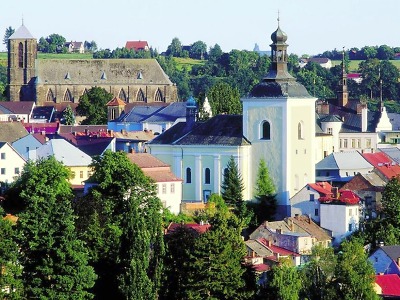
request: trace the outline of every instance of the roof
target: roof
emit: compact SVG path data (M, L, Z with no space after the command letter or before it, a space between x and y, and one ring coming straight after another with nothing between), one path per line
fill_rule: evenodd
M45 59L41 60L36 60L37 79L37 83L49 85L59 84L67 80L70 85L76 84L80 85L85 84L91 84L96 81L100 84L132 85L152 85L157 84L172 85L172 83L159 64L155 59L92 59L88 60L72 59L65 60L63 59ZM122 74L115 70L123 70ZM137 75L141 72L141 76ZM69 78L66 78L67 73Z
M26 27L25 27L23 23L9 38L10 39L34 39L34 38Z
M51 121L52 116L55 110L54 107L50 106L36 106L33 110L32 114L31 119L42 120L47 120L47 122Z
M270 256L274 253L266 247L263 243L257 240L254 240L250 239L246 241L245 242L246 246L256 253L258 257L259 256L262 257Z
M379 248L387 254L392 260L397 261L397 260L400 256L400 245L394 245L392 246L380 246Z
M316 170L346 170L355 169L359 170L364 169L371 169L374 167L357 151L348 151L344 152L336 152L332 153L316 164Z
M163 108L162 106L153 106L144 105L140 106L135 106L129 111L125 114L121 115L121 117L114 121L117 122L128 122L139 123L143 121L147 118Z
M299 256L301 255L297 253L283 248L272 244L272 243L264 238L259 238L258 237L257 242L263 245L272 252L274 253L272 254L278 254L281 256Z
M130 49L134 49L135 51L140 50L146 50L144 49L148 48L148 42L146 41L142 41L138 40L140 41L127 41L125 47L125 48Z
M308 184L309 186L320 194L324 195L331 194L332 192L332 185L331 185L327 182L323 181L325 182L310 183Z
M71 133L60 133L58 136L64 139L72 144L90 156L101 155L105 150L109 148L111 143L115 138L104 131L99 132L91 132L83 133L79 132Z
M42 146L35 150L29 151L29 158L35 160L42 158L46 158L50 156L54 156L57 161L63 162L64 165L69 167L76 166L89 166L92 161L91 157L68 142L63 139L52 139Z
M59 127L59 132L60 134L65 133L84 132L107 132L107 125L64 125L60 124Z
M5 141L11 143L25 136L29 133L21 122L0 122L0 141Z
M324 241L331 240L331 236L327 233L327 231L312 221L312 220L309 216L304 215L300 216L290 217L285 218L285 220L289 225L289 227L292 221L293 225L292 231L300 233L304 233L304 232L310 235L315 238L316 238L317 241Z
M125 101L124 101L117 97L115 97L107 103L106 106L124 106L126 105Z
M58 122L55 122L51 123L23 123L23 127L30 133L42 133L44 132L46 134L52 135L56 134L58 130L59 124Z
M321 57L311 57L313 58L309 58L308 61L309 62L314 62L320 64L328 63L330 60L329 58Z
M386 155L384 152L377 152L375 153L364 153L362 154L365 159L370 163L383 175L388 179L390 179L399 175L400 173L400 166Z
M389 274L385 275L376 275L375 279L375 283L379 285L381 289L382 290L381 295L388 296L400 296L400 277L396 274Z
M304 86L296 81L292 80L286 81L276 81L265 79L255 86L250 93L249 98L279 98L283 97L288 98L312 98Z
M120 132L113 132L114 137L118 138L116 139L118 140L122 140L127 141L125 140L134 141L144 141L146 142L152 140L155 136L153 132L154 131L124 131Z
M400 164L400 149L396 147L387 147L383 148L379 148L379 151L383 152L388 156L394 161L399 164Z
M0 102L0 111L8 110L10 113L21 114L30 114L36 102L32 101L16 101L18 102L10 101L2 101L4 102Z
M171 222L168 227L167 230L168 233L172 232L178 228L180 227L184 227L186 228L195 230L196 232L201 234L204 233L211 228L211 226L210 224L206 224L188 223L182 224Z

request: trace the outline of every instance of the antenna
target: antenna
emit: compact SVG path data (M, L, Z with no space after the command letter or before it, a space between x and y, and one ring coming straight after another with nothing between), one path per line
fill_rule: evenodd
M277 19L278 23L278 28L280 24L279 25L280 19L280 12L278 9L278 15Z
M24 17L22 13L22 26L24 26Z

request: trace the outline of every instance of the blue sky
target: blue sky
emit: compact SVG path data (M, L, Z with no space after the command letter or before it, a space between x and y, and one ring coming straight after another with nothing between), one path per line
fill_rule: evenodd
M100 49L123 47L127 40L147 40L150 46L164 52L174 37L178 37L183 44L187 45L199 40L204 41L208 47L218 43L224 52L228 52L232 49L252 50L256 42L262 50L269 50L270 35L277 27L277 17L279 9L281 29L288 34L289 53L304 54L317 54L327 50L378 45L400 46L399 22L400 0L338 0L334 1L312 0L204 0L200 1L184 0L115 0L111 1L85 0L56 1L52 0L8 0L1 4L2 10L0 21L0 33L3 38L6 27L10 26L16 29L20 26L23 18L25 25L36 39L55 33L62 35L68 40L79 41L94 40ZM0 50L4 52L5 48L1 43Z

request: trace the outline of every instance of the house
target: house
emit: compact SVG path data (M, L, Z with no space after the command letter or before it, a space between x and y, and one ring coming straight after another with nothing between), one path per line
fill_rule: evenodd
M23 123L19 122L0 122L0 141L4 141L10 143L11 143L29 134L29 133L25 128Z
M55 108L52 106L35 106L32 112L31 118L30 119L30 123L48 123L53 121L53 119L55 112Z
M33 101L16 102L6 101L2 101L4 102L0 102L0 120L1 122L8 121L14 121L29 122L35 106L35 102Z
M400 150L399 148L395 146L390 146L392 147L380 147L379 150L380 151L386 154L391 160L397 162L395 163L400 164Z
M182 180L174 175L170 170L170 166L148 153L128 153L127 156L129 160L140 168L146 176L150 177L155 183L157 187L157 196L161 201L164 208L168 208L173 214L179 214L182 200Z
M59 127L60 123L56 122L51 122L53 123L23 123L23 127L25 128L28 133L39 133L46 136L50 138L52 138L56 136L59 129Z
M339 191L339 195L335 195L335 194L320 198L320 226L332 232L333 239L332 244L336 246L340 244L344 239L353 233L358 230L360 221L360 199L356 194L351 191L343 189Z
M365 174L357 174L341 188L353 191L356 195L360 197L362 208L362 213L361 217L366 219L375 218L381 209L381 204L382 194L387 181L382 178L374 169L371 173Z
M141 131L128 131L122 130L119 132L115 132L111 131L116 140L116 151L123 151L129 153L133 152L137 153L141 153L146 152L146 144L150 141L156 136L153 131L147 131L149 130Z
M29 159L35 161L42 158L46 158L50 156L54 156L56 160L63 163L67 167L71 170L72 174L72 178L70 180L71 185L75 188L82 189L84 182L90 177L91 173L91 168L92 158L88 155L74 146L70 143L65 140L61 139L51 139L43 145L36 149L29 151L28 155Z
M302 58L299 63L299 66L302 68L306 66L309 62L312 62L318 64L322 67L328 69L330 69L332 66L332 62L329 58L321 57L313 57L306 59L307 58Z
M149 51L150 49L147 41L142 41L138 40L140 41L127 41L125 47L127 49L131 50L131 49L135 51L135 52L140 51Z
M325 197L333 193L332 186L327 182L319 182L315 183L310 183L305 186L297 193L290 199L291 207L291 217L305 215L309 216L313 221L319 223L320 221L320 208L319 197Z
M385 181L388 181L394 177L396 177L400 175L400 166L388 156L383 152L377 152L375 153L364 153L362 154L365 159L374 166L375 169L381 176Z
M13 182L21 173L25 164L26 160L7 142L0 142L0 186L2 189L6 185Z
M352 80L358 84L360 84L362 81L363 80L362 75L361 73L348 73L347 76L348 79L351 80Z
M12 147L26 160L28 160L28 154L30 150L33 150L38 148L47 142L49 139L47 136L41 133L31 133L17 140L12 143Z
M368 162L358 151L353 151L349 152L336 152L332 153L319 162L315 165L316 177L316 181L326 181L331 182L335 185L340 186L347 182L354 176L358 173L365 174L369 173L374 169L373 165Z
M380 246L370 255L368 259L373 266L376 274L393 274L400 275L400 245L394 245L392 246Z
M375 280L375 290L379 296L380 295L383 299L400 299L400 278L398 275L392 274L388 274L386 275L376 275Z
M169 234L173 232L177 229L183 227L188 229L193 230L199 234L202 234L209 230L211 227L211 225L207 223L199 223L201 224L195 223L186 223L180 224L182 223L177 223L171 222L168 226L165 231L165 234Z
M84 43L83 42L69 41L71 42L66 42L64 45L69 53L84 53L85 51L84 47Z

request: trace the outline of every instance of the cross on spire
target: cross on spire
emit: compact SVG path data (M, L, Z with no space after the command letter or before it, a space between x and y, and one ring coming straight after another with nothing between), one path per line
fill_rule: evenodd
M278 9L278 18L277 16L278 25L279 27L280 17L280 12Z

